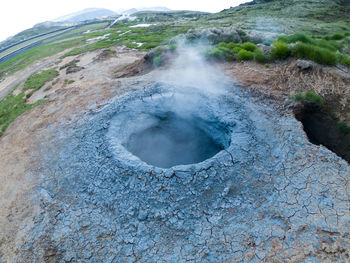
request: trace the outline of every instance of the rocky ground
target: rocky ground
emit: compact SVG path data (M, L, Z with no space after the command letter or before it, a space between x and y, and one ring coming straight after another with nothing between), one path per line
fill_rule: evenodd
M0 194L0 225L0 262L262 262L348 262L350 244L349 227L349 183L350 165L325 147L310 144L301 124L294 118L293 109L284 106L288 92L283 85L287 82L281 77L281 70L288 67L294 70L294 61L268 68L254 63L233 63L220 65L218 69L237 80L224 83L224 91L211 96L204 96L203 104L210 105L217 118L233 127L230 146L212 158L201 163L164 169L154 167L137 160L131 163L116 155L108 134L111 120L129 101L146 99L155 94L173 92L172 86L167 85L166 69L158 69L142 75L143 52L122 48L115 48L116 53L106 56L101 50L56 61L58 69L75 59L75 70L71 73L62 67L59 76L31 96L32 102L45 97L50 101L20 116L8 129L0 139Z

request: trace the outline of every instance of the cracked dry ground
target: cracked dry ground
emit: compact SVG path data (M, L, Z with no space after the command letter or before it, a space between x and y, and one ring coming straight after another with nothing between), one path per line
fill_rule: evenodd
M242 132L235 134L238 144L233 143L224 151L203 163L166 169L155 168L141 163L137 166L129 166L114 157L107 136L110 119L122 106L120 97L144 97L151 92L160 70L144 75L115 80L115 72L123 68L118 61L124 61L123 65L135 61L145 54L129 50L118 50L117 55L103 60L94 60L100 51L84 55L79 58L83 69L68 76L76 81L68 86L64 84L64 72L60 72L60 79L48 84L50 89L41 88L32 98L39 98L47 95L50 101L19 117L9 128L0 140L1 154L0 262L262 262L348 262L350 245L349 179L350 167L346 162L325 148L309 143L301 125L288 110L281 112L269 101L251 97L240 88L232 86L221 100L228 111L237 114L236 118L241 122Z

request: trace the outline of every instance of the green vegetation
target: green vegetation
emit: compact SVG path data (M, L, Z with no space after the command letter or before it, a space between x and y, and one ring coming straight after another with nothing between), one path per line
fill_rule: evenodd
M45 102L45 100L40 100L33 104L28 104L27 100L35 91L39 89L47 82L51 80L58 75L57 71L53 69L49 69L36 74L31 75L24 84L22 91L19 95L15 96L10 93L0 101L0 136L4 133L8 126L19 116L23 113ZM26 91L29 90L31 91L25 95L24 91Z
M332 52L325 48L318 47L310 44L307 44L299 42L294 48L294 53L296 57L301 58L306 58L314 61L321 64L330 65L335 65L337 62L337 58L336 54Z
M298 33L291 35L287 36L283 35L278 38L278 43L284 43L284 45L291 44L292 46L292 51L293 55L299 58L304 58L309 59L321 64L330 65L334 65L339 62L345 65L349 65L349 61L346 55L340 52L344 49L344 44L340 42L334 40L339 40L344 39L345 35L336 34L332 36L326 37L323 39L317 39L317 37L313 37Z
M105 48L117 45L125 45L131 48L134 48L142 50L148 50L162 45L167 44L170 39L182 33L187 32L190 28L187 24L186 26L166 25L156 25L148 27L129 27L134 24L126 23L119 23L114 26L119 28L115 28L102 32L105 34L85 34L89 37L96 37L100 36L105 35L106 37L93 43L84 45L80 47L76 48L65 54L61 57L65 57L79 54L98 49ZM86 40L87 38L85 35L84 37Z
M241 47L243 49L247 51L253 52L254 51L257 49L257 46L254 44L250 42L246 42L242 44Z
M247 60L254 60L260 63L265 63L269 61L269 58L254 44L250 42L240 43L236 43L228 42L230 43L222 42L214 47L208 49L204 54L208 57L212 57L221 60L233 61L236 60L242 61Z
M333 36L336 32L343 35L350 30L350 5L343 4L344 1L325 0L313 1L287 0L256 0L256 1L228 9L218 13L207 16L200 17L195 23L204 27L215 27L232 26L246 30L256 30L262 32L272 32L280 34L292 34L298 32L308 35L319 35L323 36L328 35Z
M340 62L345 65L350 67L350 57L343 57Z
M66 41L52 44L42 45L29 50L1 64L0 65L0 77L7 72L9 73L13 73L24 68L29 65L35 61L58 53L66 49L77 45L82 43L82 39L74 39L72 40Z
M115 50L107 49L103 51L105 52L104 53L107 55L112 55L116 54L116 51Z
M31 89L34 91L38 90L39 89L47 82L51 80L55 77L59 75L58 71L54 69L48 69L50 70L46 70L39 73L34 74L29 77L24 84L23 91L25 91Z
M45 102L45 100L40 100L33 104L28 104L26 103L27 99L24 95L24 93L14 96L11 94L8 95L0 101L0 137L4 133L8 126L19 116L23 113Z
M253 53L250 51L244 50L246 49L242 49L238 52L237 56L239 61L240 59L240 61L247 60L252 60L254 57Z
M315 92L308 91L307 92L299 93L293 94L295 95L290 96L291 99L298 101L306 101L318 104L320 105L323 104L323 98L317 94L313 93Z
M24 39L27 39L31 37L45 33L46 33L60 29L64 29L64 27L58 26L53 26L49 27L45 26L37 26L39 25L36 26L25 30L17 34L9 39L4 41L0 43L0 48L3 48L10 45L20 41Z
M337 125L337 129L344 134L349 134L350 132L350 127L344 122L339 123Z
M269 58L265 55L263 53L260 49L256 49L253 54L254 54L254 60L259 63L265 63L269 61Z
M74 83L75 81L76 80L71 80L65 79L64 82L64 84L68 85Z
M335 40L341 40L346 36L339 34L334 34L334 35L330 37L330 39Z
M271 57L274 59L283 60L287 58L290 54L291 52L287 44L281 41L277 41L273 43L271 53Z

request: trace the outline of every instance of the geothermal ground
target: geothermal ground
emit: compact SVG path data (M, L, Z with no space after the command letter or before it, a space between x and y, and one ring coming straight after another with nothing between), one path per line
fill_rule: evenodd
M62 69L58 77L33 94L32 101L48 97L48 102L22 115L8 129L0 140L1 192L0 222L2 226L0 234L0 262L277 262L348 262L350 257L349 164L327 148L310 143L301 123L295 119L293 111L278 101L256 95L259 88L266 89L270 80L275 78L277 70L250 63L209 66L193 50L186 51L166 67L127 78L116 77L139 71L129 65L133 63L137 66L144 53L124 48L116 48L117 53L106 57L101 56L102 51L97 51L59 61L55 65L59 67L74 59L79 59L80 71L68 74ZM69 78L76 81L70 85L64 80Z

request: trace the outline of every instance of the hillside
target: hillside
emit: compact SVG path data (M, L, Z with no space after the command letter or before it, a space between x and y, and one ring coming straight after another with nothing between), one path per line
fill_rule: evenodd
M102 8L89 8L81 11L69 14L52 20L52 22L80 22L97 18L104 17L113 16L117 15L116 13L110 10Z
M286 33L302 32L310 34L331 34L337 32L345 32L350 30L350 6L348 0L341 0L337 1L329 0L310 0L306 1L302 0L258 0L228 9L199 20L197 25L206 26L237 26L243 29L251 29L263 31Z

